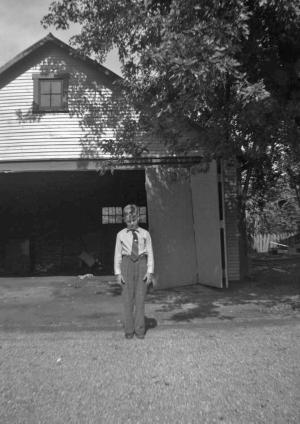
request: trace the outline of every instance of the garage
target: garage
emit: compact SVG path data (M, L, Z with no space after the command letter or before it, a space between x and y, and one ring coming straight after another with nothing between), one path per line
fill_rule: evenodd
M161 136L153 137L146 133L134 134L135 113L131 105L123 104L119 96L118 77L103 67L76 54L59 40L49 34L1 68L0 99L0 232L0 276L76 275L80 274L109 275L113 274L113 258L115 237L122 225L122 207L132 202L141 208L142 226L149 227L154 249L156 287L165 288L199 283L219 287L228 287L228 281L240 279L240 244L236 203L236 162L222 165L213 161L207 166L201 162L202 148L189 155L174 155L166 146ZM96 171L108 163L113 163L114 172L101 175ZM50 90L59 87L59 94Z
M0 214L0 275L72 275L91 272L96 275L113 275L113 253L116 233L122 228L122 207L129 203L135 203L140 207L141 225L147 228L147 206L145 186L145 172L141 170L120 170L102 175L94 171L70 171L2 173L0 177L0 193L1 197Z

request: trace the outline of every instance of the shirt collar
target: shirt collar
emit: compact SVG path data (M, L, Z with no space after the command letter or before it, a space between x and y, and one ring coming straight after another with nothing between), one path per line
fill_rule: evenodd
M135 231L139 232L140 228L140 227L135 228L137 229L127 229L129 228L126 229L128 233L129 232Z

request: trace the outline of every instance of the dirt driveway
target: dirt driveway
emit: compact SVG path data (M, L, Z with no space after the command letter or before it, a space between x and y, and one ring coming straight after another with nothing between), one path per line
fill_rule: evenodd
M242 283L230 284L230 288L221 290L198 285L166 290L155 290L148 294L146 306L147 325L149 329L162 325L207 324L248 321L273 318L283 319L300 317L300 257L279 259L260 258L253 261L252 278ZM121 327L122 311L120 289L111 278L103 277L94 277L81 279L77 277L35 277L31 278L0 278L0 330L38 331L117 329Z

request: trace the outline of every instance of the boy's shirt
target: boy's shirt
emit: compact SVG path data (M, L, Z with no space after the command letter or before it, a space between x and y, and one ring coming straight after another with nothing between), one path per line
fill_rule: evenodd
M133 235L132 231L127 228L123 228L117 235L115 248L114 263L114 269L115 275L121 274L121 264L123 255L131 255L133 239ZM147 255L147 273L154 273L154 262L152 244L151 237L148 231L138 226L135 230L138 238L139 255Z

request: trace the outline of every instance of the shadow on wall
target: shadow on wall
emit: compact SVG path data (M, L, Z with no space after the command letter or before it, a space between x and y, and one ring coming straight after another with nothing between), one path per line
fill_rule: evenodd
M68 75L67 106L66 112L51 113L51 115L66 115L67 131L72 131L72 121L75 129L81 128L74 136L74 140L70 144L68 148L76 146L76 137L78 137L81 148L78 168L87 169L90 160L96 161L100 171L113 170L117 160L117 165L122 165L128 157L140 158L146 154L158 153L163 151L165 157L173 151L157 134L143 130L139 121L139 114L130 106L130 102L122 88L120 79L114 80L107 76L99 74L99 71L91 69L79 60L60 54L56 51L37 63L38 73L45 76L59 74ZM179 179L189 178L190 174L189 164L175 168L165 166L159 170L160 179L166 186ZM50 112L37 111L34 100L32 106L26 110L16 110L16 115L20 124L33 123L41 123ZM206 172L208 168L208 162L203 162L194 167L196 171ZM50 127L51 135L55 140L55 128ZM50 124L54 126L53 120Z
M82 134L80 138L81 150L81 159L94 160L101 160L101 166L111 168L113 163L109 160L109 156L118 157L129 154L138 157L148 151L148 147L151 142L138 128L138 116L130 106L121 88L120 81L110 81L106 86L102 82L98 72L86 68L80 62L76 62L71 58L59 57L55 55L45 58L41 63L39 73L44 75L55 74L68 74L68 108L67 113L69 118L74 120L74 125L79 124ZM45 116L45 112L34 111L34 103L27 111L17 110L16 114L20 124L28 123L41 122ZM80 166L86 166L83 161ZM107 158L107 164L103 159Z

